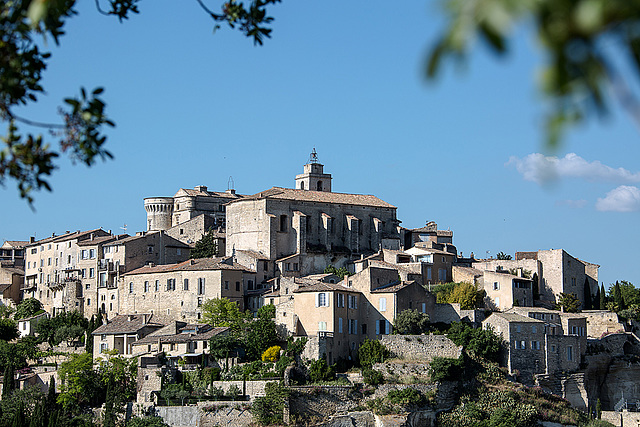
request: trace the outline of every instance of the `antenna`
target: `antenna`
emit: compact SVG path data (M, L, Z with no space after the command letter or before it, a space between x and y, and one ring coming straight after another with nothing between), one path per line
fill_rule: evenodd
M228 180L228 186L227 190L229 190L234 189L235 185L234 181L231 175Z
M310 155L309 162L310 163L318 163L318 159L317 154L315 147L314 147Z
M120 229L122 229L126 234L127 228L127 224L124 224L122 228L121 226Z

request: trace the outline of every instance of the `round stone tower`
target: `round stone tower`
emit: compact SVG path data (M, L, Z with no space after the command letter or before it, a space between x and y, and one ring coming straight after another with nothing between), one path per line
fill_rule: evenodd
M156 231L169 229L172 225L172 218L174 202L172 197L153 197L153 198L144 198L144 206L147 213L147 231Z

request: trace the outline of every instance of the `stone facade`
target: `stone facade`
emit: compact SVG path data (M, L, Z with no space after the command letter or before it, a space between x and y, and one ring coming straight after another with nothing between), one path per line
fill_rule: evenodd
M207 214L202 214L179 224L173 226L165 231L167 235L175 239L192 247L209 231L213 233L214 239L217 246L217 251L216 256L221 256L225 254L225 236L224 229L217 219Z
M625 326L619 319L617 313L604 310L583 310L580 314L587 318L587 334L589 338L601 338L603 335L615 333L625 330Z
M92 334L94 336L93 345L93 353L94 361L103 358L106 351L116 350L118 354L130 357L135 356L133 349L133 343L163 326L164 325L151 321L152 317L150 314L139 314L137 315L122 315L114 317L111 321L96 328Z
M184 320L191 322L200 321L202 314L201 306L206 300L216 298L226 298L237 303L241 311L244 311L244 291L248 280L255 280L255 273L247 268L235 262L230 258L203 258L180 263L160 266L150 265L137 269L125 274L120 288L119 311L123 313L151 313L160 321Z
M458 358L462 355L462 346L455 345L450 339L443 335L430 335L390 335L381 337L381 342L391 353L393 357L397 357L407 361L412 360L425 361L429 362L435 357Z

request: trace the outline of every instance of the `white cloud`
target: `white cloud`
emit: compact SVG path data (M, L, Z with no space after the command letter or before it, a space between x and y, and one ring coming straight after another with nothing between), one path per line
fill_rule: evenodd
M600 211L633 212L636 211L640 211L640 191L639 187L622 185L608 192L604 198L598 198L596 205L596 209Z
M589 162L583 158L574 153L570 153L561 158L553 156L545 156L540 153L532 153L521 159L512 155L505 165L507 166L514 165L517 171L522 175L525 180L542 184L557 178L568 177L584 179L590 181L606 181L619 183L623 184L640 182L640 172L634 173L623 168L613 168L603 164L599 161Z
M560 200L556 202L556 206L563 206L571 208L578 209L584 208L587 204L587 200L582 199L578 200L572 200L568 199L566 200Z

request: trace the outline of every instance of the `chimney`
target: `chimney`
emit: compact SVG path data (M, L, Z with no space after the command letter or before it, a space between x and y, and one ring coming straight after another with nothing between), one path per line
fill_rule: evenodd
M90 236L90 240L93 241L95 236L94 237L94 233L91 233Z
M194 259L190 259L190 265L195 265L195 260Z
M56 232L52 233L52 236L50 237L55 237L55 233Z
M112 230L110 230L112 229L108 230L108 234L111 235L112 234Z
M127 321L130 322L133 320L134 320L134 315L128 315L127 317Z
M474 254L472 251L470 254L470 258L473 259L474 259Z
M148 262L147 266L150 267L155 267L155 263L153 262Z
M34 243L35 242L35 238L34 236L30 236L29 241L30 243Z
M207 186L201 185L199 185L194 188L197 191L203 192L207 192Z
M236 193L235 189L229 189L225 191L225 193L230 194L234 194Z

